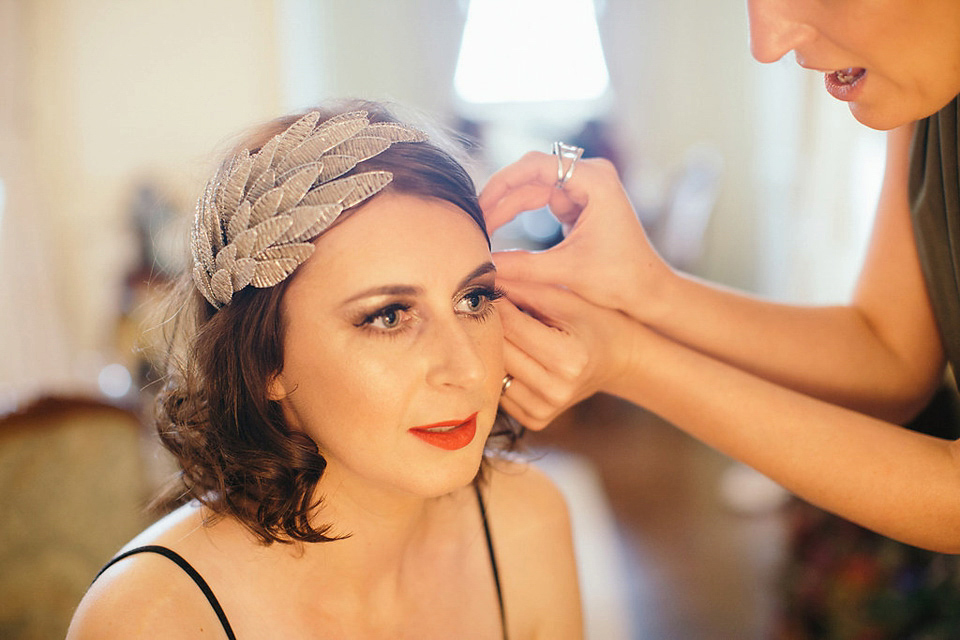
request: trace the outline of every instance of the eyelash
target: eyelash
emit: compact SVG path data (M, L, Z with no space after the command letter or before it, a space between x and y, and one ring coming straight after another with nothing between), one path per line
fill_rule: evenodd
M405 328L406 322L404 318L399 318L395 326L375 326L376 322L384 319L391 314L405 314L411 311L412 305L405 303L393 303L364 316L355 324L358 328L380 334L396 335ZM473 311L458 312L473 320L480 322L485 321L493 311L493 303L504 296L503 290L498 287L492 287L480 286L467 291L460 299L457 304L466 299L474 297L481 298L480 307Z
M474 296L482 298L481 305L477 310L471 312L467 312L468 316L478 321L486 320L493 311L493 303L504 296L503 290L497 287L489 287L481 286L470 290L461 297L461 301Z

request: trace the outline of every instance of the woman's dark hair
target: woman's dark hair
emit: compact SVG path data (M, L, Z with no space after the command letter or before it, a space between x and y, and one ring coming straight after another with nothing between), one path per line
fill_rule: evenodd
M329 524L314 526L310 520L320 500L315 491L326 464L315 443L303 433L289 429L279 403L267 399L268 381L283 368L284 319L281 310L282 297L293 276L270 288L247 287L235 293L231 302L218 310L208 303L195 287L189 274L183 276L169 297L175 316L164 325L173 328L168 340L163 386L157 398L157 428L162 443L174 454L181 467L176 494L182 499L197 499L218 517L229 515L239 520L264 543L301 541L316 542L333 540ZM466 212L487 236L473 181L453 154L457 151L442 146L445 137L431 133L430 142L395 143L380 154L358 164L349 174L373 170L389 170L394 178L383 191L446 200ZM252 133L228 155L221 168L229 167L233 158L244 149L254 152L301 117L301 113L275 119ZM353 101L313 110L321 112L320 123L340 113L365 109L371 122L398 122L383 104ZM513 449L522 429L505 415L499 416L487 445L489 451ZM344 218L363 204L340 215Z

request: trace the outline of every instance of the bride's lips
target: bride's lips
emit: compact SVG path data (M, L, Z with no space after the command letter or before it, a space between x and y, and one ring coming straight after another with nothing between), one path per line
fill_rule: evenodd
M827 91L836 99L849 102L856 100L862 91L862 88L867 75L866 69L859 67L852 67L844 69L838 70L831 72L825 74L825 86Z
M452 421L420 426L412 428L409 431L429 444L445 450L457 450L467 446L475 438L477 414L476 412L462 422Z

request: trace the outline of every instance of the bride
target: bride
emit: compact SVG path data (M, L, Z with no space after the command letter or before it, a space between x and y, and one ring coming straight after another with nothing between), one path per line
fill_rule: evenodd
M192 237L195 268L180 287L166 383L158 401L159 436L180 462L183 495L188 501L131 541L97 577L75 613L68 638L308 638L581 638L581 611L568 514L558 490L538 470L497 453L510 448L518 433L497 410L505 379L496 272L472 180L440 143L396 119L381 104L353 103L278 119L255 131L226 159L199 201Z

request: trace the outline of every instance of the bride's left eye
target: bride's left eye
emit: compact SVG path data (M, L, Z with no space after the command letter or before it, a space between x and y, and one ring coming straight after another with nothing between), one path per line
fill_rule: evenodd
M465 314L472 317L482 319L493 309L493 302L504 295L499 289L486 287L479 287L468 291L461 297L455 306L455 310L459 313Z

